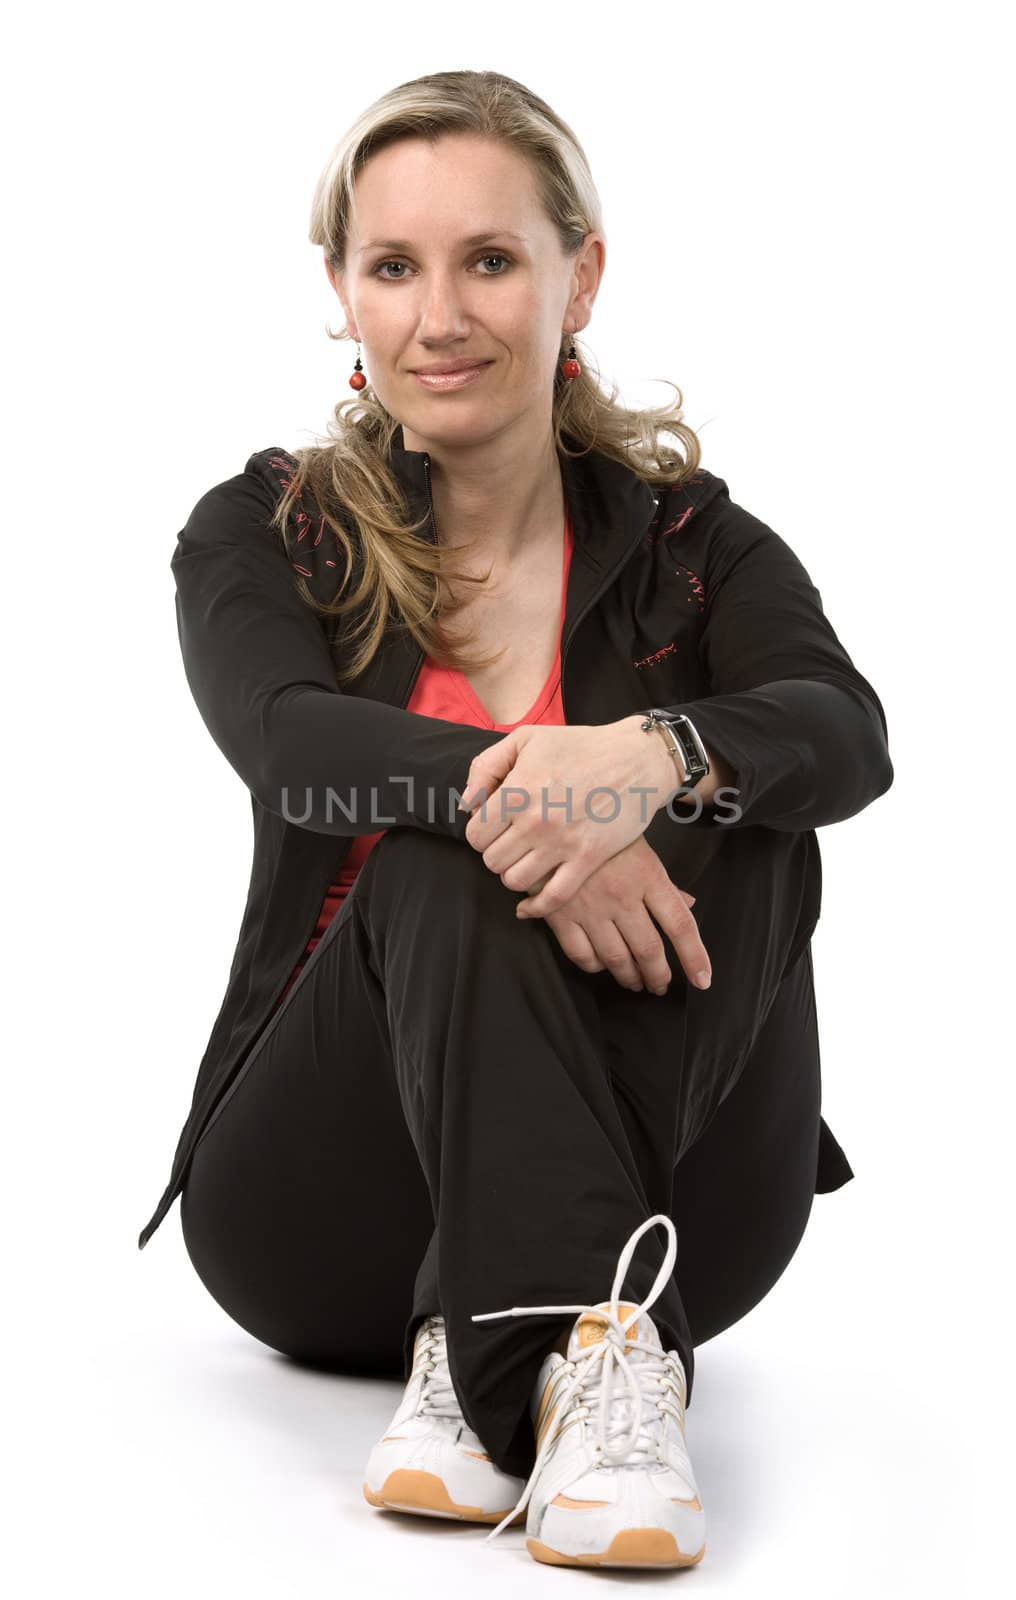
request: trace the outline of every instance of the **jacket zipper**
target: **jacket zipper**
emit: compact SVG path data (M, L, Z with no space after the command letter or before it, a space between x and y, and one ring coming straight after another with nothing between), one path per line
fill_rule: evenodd
M407 704L412 695L423 665L425 657L424 651L418 647L417 658L412 675L403 700L403 709ZM427 488L429 512L431 524L436 534L436 524L434 512L430 479L430 466L429 455L424 451L424 466Z
M568 649L582 622L603 595L612 585L619 574L632 558L645 536L644 529L621 555L600 585L574 620L570 629L562 642L561 661L562 699L565 663ZM653 517L650 518L650 527L656 514L659 500L654 497Z

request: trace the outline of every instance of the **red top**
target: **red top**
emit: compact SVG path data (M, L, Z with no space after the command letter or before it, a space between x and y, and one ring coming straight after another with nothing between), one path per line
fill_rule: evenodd
M497 724L489 716L465 675L460 671L439 667L428 656L422 665L406 709L419 714L507 733L524 724L565 725L565 719L561 693L561 635L565 611L568 576L573 545L572 527L566 510L557 650L550 672L532 707L512 724ZM338 911L370 851L386 830L355 836L336 879L329 888L323 903L315 931L275 1005L280 1005L332 919ZM464 787L467 775L463 772L461 782Z

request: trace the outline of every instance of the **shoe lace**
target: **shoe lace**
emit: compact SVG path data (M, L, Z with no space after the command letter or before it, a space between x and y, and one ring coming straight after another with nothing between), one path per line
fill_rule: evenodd
M494 1320L499 1317L592 1312L606 1324L604 1335L583 1356L557 1369L558 1374L572 1373L554 1408L554 1421L546 1429L530 1476L517 1503L487 1537L487 1543L497 1537L527 1506L541 1470L561 1433L575 1422L592 1417L595 1401L594 1448L600 1464L635 1465L661 1460L661 1425L667 1413L683 1422L686 1393L685 1374L677 1352L662 1353L655 1345L628 1337L628 1328L656 1302L673 1269L677 1245L676 1229L670 1216L656 1213L629 1237L618 1262L607 1312L595 1305L530 1306L474 1315L472 1321ZM669 1233L665 1257L648 1296L621 1322L619 1314L619 1299L626 1272L640 1238L658 1223ZM626 1348L639 1352L633 1360ZM624 1392L616 1393L619 1378Z
M416 1415L436 1415L463 1421L463 1414L454 1390L449 1370L445 1324L442 1317L433 1316L426 1320L417 1349L417 1358L425 1372Z

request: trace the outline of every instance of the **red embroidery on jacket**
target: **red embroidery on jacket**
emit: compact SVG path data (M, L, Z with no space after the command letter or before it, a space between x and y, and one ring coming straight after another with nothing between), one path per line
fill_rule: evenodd
M650 533L647 543L650 549L655 547L660 541L675 533L679 533L696 508L690 504L670 525L655 534Z
M672 641L671 643L652 654L643 658L634 660L633 665L638 669L656 664L660 660L667 655L675 652L676 646Z
M689 568L682 565L675 569L675 576L685 575L690 592L686 596L686 601L689 605L694 604L700 614L705 608L705 590L700 578ZM675 643L671 642L656 651L642 658L633 659L633 664L637 670L654 665L666 656L673 653L676 649Z
M692 594L688 596L689 603L694 596L698 609L701 613L705 608L706 599L704 587L699 577L688 567L681 565L675 571L675 575L685 574Z
M667 537L672 533L676 533L680 532L684 525L694 512L694 506L688 506L677 519L668 526L663 532L663 537Z
M303 541L313 524L313 520L306 511L302 497L302 492L297 492L295 508L291 513L297 529L295 543L299 544ZM269 458L269 466L281 474L280 481L283 491L289 490L295 480L291 465L285 458L274 456ZM326 518L321 514L317 533L313 541L314 549L318 546L325 530ZM297 572L306 577L313 577L313 571L292 560L291 565ZM326 566L336 566L335 562L326 558Z

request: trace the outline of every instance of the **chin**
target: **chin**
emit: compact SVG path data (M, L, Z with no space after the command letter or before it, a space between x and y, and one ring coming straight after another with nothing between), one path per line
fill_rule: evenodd
M489 406L485 409L476 408L468 415L462 414L437 419L432 412L416 421L411 420L403 422L404 436L407 431L421 441L415 448L422 450L441 445L451 447L483 444L495 436L503 426L503 422L491 415Z

